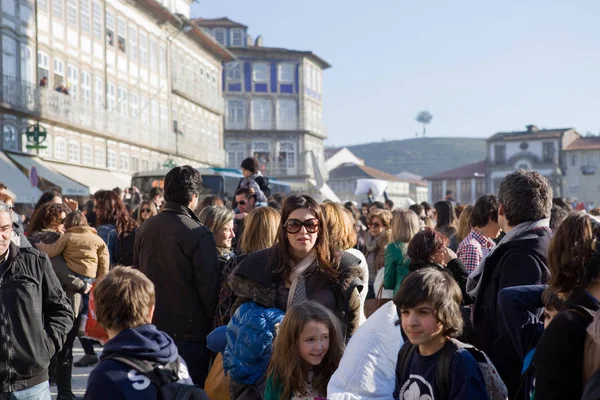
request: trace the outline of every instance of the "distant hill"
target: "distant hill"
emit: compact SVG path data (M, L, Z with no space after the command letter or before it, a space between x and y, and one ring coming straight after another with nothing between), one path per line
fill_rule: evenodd
M364 159L366 165L391 174L397 174L403 171L408 171L425 177L462 166L486 159L486 152L485 139L477 138L430 138L426 137L394 141L377 142L358 145L346 146L350 151L360 158Z

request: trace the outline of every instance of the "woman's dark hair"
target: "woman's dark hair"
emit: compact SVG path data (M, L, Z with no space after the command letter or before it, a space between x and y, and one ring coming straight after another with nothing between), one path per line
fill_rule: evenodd
M432 209L431 205L427 202L426 203L425 201L420 204L423 208L426 213L427 213Z
M309 210L317 219L319 222L318 234L314 248L317 259L317 270L332 280L336 280L339 275L339 267L337 258L338 254L338 250L334 248L330 242L325 220L319 205L313 198L307 195L293 195L286 198L282 207L282 215L278 230L277 240L272 249L278 263L275 267L274 272L283 274L284 280L287 280L292 272L290 263L294 258L284 225L293 211L304 208Z
M34 208L34 212L40 208L42 206L47 203L51 202L54 198L58 196L62 199L62 196L60 192L56 190L50 190L52 191L45 192L43 193L36 204Z
M198 195L202 188L202 178L199 171L188 165L173 168L166 174L164 182L164 196L165 200L174 202L186 206L191 202L194 195Z
M430 302L434 309L434 316L444 327L444 336L457 337L462 334L463 326L463 320L460 305L462 304L463 298L460 288L453 277L445 271L441 271L435 268L423 268L410 273L403 281L399 290L394 297L393 301L400 311L416 307L423 302Z
M47 203L42 205L39 209L35 210L30 222L28 226L27 235L31 235L43 229L47 229L52 226L61 224L61 212L68 216L71 211L68 207L63 204Z
M479 198L475 204L470 218L470 222L471 226L476 227L483 227L487 225L490 220L494 222L498 222L498 211L499 203L497 197L493 195L484 195Z
M421 205L417 204L412 204L414 205L409 206L409 210L413 211L417 216L417 217L421 218L421 214L423 213L424 209L425 208Z
M568 296L576 289L585 289L600 276L600 224L591 217L582 212L573 212L560 224L553 237L548 252L547 260L550 273L550 285L559 295Z
M439 231L426 227L415 234L409 243L407 251L407 254L412 264L426 263L430 262L432 258L446 247L448 246L449 242L448 238Z
M131 218L124 203L118 195L113 190L102 190L94 193L94 199L96 203L96 210L97 226L108 224L115 224L118 236L122 238L134 230L137 226L136 222Z
M439 201L434 205L437 215L437 222L436 229L443 229L447 227L452 227L456 228L457 219L454 208L449 201Z

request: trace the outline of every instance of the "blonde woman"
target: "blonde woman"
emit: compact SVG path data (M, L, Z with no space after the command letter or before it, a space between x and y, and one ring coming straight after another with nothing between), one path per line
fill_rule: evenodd
M139 226L145 221L150 218L157 215L158 213L157 209L155 205L151 200L142 202L137 211L137 222Z
M460 215L458 222L458 227L456 236L459 244L468 236L471 231L472 227L470 223L470 218L473 211L473 205L467 205L463 210Z
M420 229L420 222L418 216L411 210L406 211L396 211L393 216L392 223L392 230L393 242L386 247L385 254L384 278L383 283L385 289L393 290L394 294L399 290L402 281L409 271L410 260L407 255L408 244L413 237Z
M384 262L385 250L387 246L392 240L391 224L392 214L389 210L375 209L368 214L368 233L365 240L365 256L369 269L369 291L366 299L375 298L376 294L373 286L376 275L379 270L384 267Z

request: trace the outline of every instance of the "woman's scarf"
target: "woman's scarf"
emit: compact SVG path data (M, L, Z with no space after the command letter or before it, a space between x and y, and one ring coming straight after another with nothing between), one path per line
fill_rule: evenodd
M374 252L380 247L385 247L390 242L391 236L391 229L388 228L375 238L369 231L365 239L365 245L366 249L369 253Z
M316 253L312 252L295 265L290 276L291 285L287 301L287 310L294 304L307 300L307 294L306 292L304 272L313 264L316 259Z

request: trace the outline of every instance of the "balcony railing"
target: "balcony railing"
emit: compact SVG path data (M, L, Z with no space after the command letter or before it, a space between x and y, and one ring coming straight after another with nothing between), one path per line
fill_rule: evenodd
M201 79L202 82L198 82L187 76L180 76L180 74L173 74L172 79L172 89L184 97L213 111L221 115L224 113L224 99L219 93L218 89L212 84Z
M225 120L225 130L254 130L259 131L264 130L297 130L313 132L326 137L326 130L324 124L312 123L295 119L277 119L255 120L244 120L232 121L227 118Z

